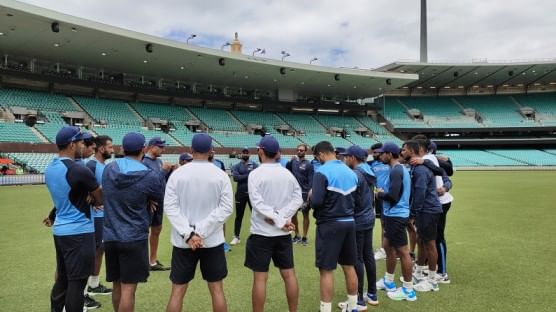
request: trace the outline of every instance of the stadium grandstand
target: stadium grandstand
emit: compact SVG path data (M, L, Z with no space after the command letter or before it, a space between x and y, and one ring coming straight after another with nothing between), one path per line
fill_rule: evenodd
M303 143L311 146L324 139L341 148L354 144L369 148L373 143L389 141L400 142L418 133L426 133L438 143L440 153L448 155L458 168L531 168L556 166L556 154L553 148L556 138L556 61L512 63L492 63L484 62L464 64L396 62L374 70L334 68L281 61L194 46L133 32L8 0L1 5L0 29L10 29L0 37L0 48L3 58L0 64L0 151L2 156L30 172L42 172L56 150L53 142L57 130L66 124L77 125L97 135L110 135L117 144L126 132L139 131L147 137L161 136L169 145L167 158L176 160L179 153L187 150L194 132L207 132L214 138L217 153L229 168L236 160L227 156L236 154L242 147L254 147L260 136L269 133L277 137L286 156L294 154L296 146ZM21 43L33 40L33 48Z

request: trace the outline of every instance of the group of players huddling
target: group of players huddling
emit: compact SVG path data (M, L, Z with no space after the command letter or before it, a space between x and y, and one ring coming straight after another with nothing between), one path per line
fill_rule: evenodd
M251 160L249 147L242 150L241 161L230 169L236 183L234 236L229 245L240 244L241 225L246 205L251 208L250 234L245 244L245 266L253 271L252 311L264 311L270 261L278 268L285 285L285 294L290 312L298 311L299 289L294 267L294 243L307 247L311 209L315 220L315 263L320 273L320 311L331 311L334 292L334 271L339 263L345 275L347 300L337 305L343 311L365 311L368 305L379 305L377 290L385 290L389 299L415 301L417 292L439 291L438 283L450 283L446 270L446 245L444 234L447 213L454 198L450 195L452 168L450 160L436 154L436 145L421 134L399 146L391 142L374 144L370 149L373 158L368 162L368 151L356 145L336 149L325 140L312 147L313 161L305 159L309 148L301 143L297 148L297 153L289 162L282 159L279 142L272 135L265 135L256 146L259 164ZM232 184L222 162L215 159L211 136L204 133L195 134L191 143L191 152L180 155L179 166L162 162L160 158L167 144L158 136L147 141L141 133L126 133L121 143L124 156L107 163L114 151L112 139L106 136L94 137L76 127L65 126L55 136L59 154L45 170L45 179L55 207L43 223L52 227L56 252L56 280L51 292L51 311L75 312L101 307L90 295L111 294L114 311L134 311L137 285L147 281L150 271L170 270L171 292L166 311L182 311L189 282L194 279L197 263L210 291L213 311L228 311L223 282L228 274L225 252L230 248L225 240L224 224L234 211ZM162 229L163 212L171 225L172 260L169 269L157 260L158 238ZM372 245L375 216L381 219L382 246L374 255ZM113 290L99 283L99 274L103 256L105 260L107 282L113 282ZM386 258L386 274L377 281L375 259ZM398 259L401 265L401 287L396 287L394 272ZM298 226L298 210L303 218L301 232ZM365 293L365 275L368 287Z

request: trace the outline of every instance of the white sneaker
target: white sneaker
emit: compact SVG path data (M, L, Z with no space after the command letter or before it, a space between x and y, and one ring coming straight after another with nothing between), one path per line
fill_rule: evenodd
M343 312L363 311L367 311L367 306L365 305L361 305L357 304L355 310L349 311L347 309L347 301L342 302L338 303L338 309L339 307L342 311Z
M427 279L428 280L424 280L415 285L414 288L416 291L423 292L435 291L439 291L438 283L437 282L433 282Z
M239 238L235 237L231 240L230 245L232 245L233 246L239 244L241 242Z
M450 280L447 273L438 274L437 272L435 279L438 283L445 284L450 284L451 281Z
M379 248L374 254L375 261L376 260L382 260L386 259L386 253L384 249L385 248Z

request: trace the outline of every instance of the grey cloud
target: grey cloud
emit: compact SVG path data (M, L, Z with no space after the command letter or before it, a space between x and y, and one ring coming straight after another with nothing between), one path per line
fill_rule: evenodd
M266 48L268 57L280 59L280 50L286 50L292 55L287 60L306 63L313 57L318 57L320 65L367 68L378 67L400 59L419 59L419 0L324 0L314 1L300 0L230 1L208 0L201 1L167 0L163 1L125 0L113 1L101 0L89 1L67 0L27 0L26 2L69 14L132 30L158 36L168 36L175 40L181 39L170 35L195 33L206 38L193 41L219 49L223 41L232 39L234 31L239 32L246 54L257 48ZM556 57L555 21L553 15L556 10L556 1L531 0L527 1L503 0L468 1L463 0L429 0L429 60L449 60L470 61L475 58L502 59L531 59ZM340 55L330 52L337 48L347 51Z

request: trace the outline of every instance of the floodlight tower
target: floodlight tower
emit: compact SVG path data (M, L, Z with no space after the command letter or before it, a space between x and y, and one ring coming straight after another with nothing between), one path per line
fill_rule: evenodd
M428 61L427 50L427 1L425 0L421 0L420 23L420 61L421 63L425 63Z

